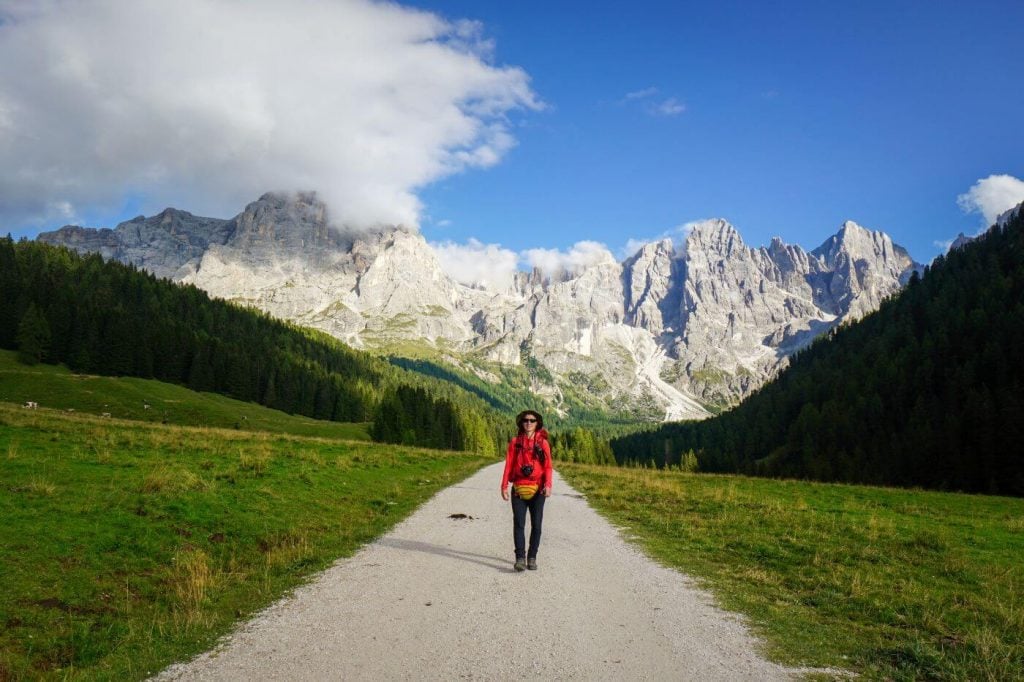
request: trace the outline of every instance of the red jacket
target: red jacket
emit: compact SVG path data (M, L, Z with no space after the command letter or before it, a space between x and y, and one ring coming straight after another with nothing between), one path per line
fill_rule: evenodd
M520 434L510 440L507 450L505 466L500 490L505 490L510 482L514 484L521 483L533 483L539 486L539 492L551 486L553 478L551 458L551 452L546 430L539 429L532 440L524 434ZM525 464L532 464L535 468L529 477L523 476L520 469ZM534 453L534 444L539 445L544 453L542 465Z

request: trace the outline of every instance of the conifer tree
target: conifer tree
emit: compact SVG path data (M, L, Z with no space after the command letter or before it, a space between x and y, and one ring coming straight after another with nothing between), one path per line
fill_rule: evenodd
M46 358L51 340L51 334L49 325L46 319L40 312L34 303L31 303L22 318L17 331L16 339L20 362L30 365L37 364Z

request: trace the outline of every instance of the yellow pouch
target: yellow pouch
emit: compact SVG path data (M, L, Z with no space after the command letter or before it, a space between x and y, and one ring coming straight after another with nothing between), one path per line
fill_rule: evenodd
M516 484L513 486L517 495L524 500L530 500L537 493L539 486L536 484Z

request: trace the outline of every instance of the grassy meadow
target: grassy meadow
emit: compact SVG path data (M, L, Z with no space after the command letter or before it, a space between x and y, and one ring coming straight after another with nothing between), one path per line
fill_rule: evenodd
M787 664L850 669L871 679L1024 680L1024 499L633 469L561 464L558 470L603 514L659 561L694 576L716 595L722 607L743 613L767 643L767 654Z
M437 491L472 473L487 461L480 456L280 433L143 423L84 414L88 391L101 392L98 383L45 371L31 380L33 399L43 405L79 405L78 411L30 410L0 402L0 585L0 679L141 679L173 662L207 649L239 619L263 607L339 557L346 556L399 521ZM122 383L124 406L145 397L155 405L175 388L124 379L107 379ZM277 424L306 434L338 425L302 425L298 421ZM118 398L103 398L117 413ZM2 390L12 390L8 373Z
M22 404L31 400L43 407L98 416L107 413L116 418L180 425L280 432L317 437L356 440L369 440L368 425L323 421L270 409L254 403L242 402L215 393L199 393L184 387L153 380L76 374L64 367L44 364L28 366L18 362L16 352L0 350L0 402Z

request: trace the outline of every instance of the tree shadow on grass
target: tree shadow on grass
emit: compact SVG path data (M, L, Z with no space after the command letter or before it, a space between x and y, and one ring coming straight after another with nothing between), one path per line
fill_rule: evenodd
M415 551L474 563L508 573L515 572L509 562L496 557L458 550L420 541L391 538L383 538L376 544L396 549L408 551Z

